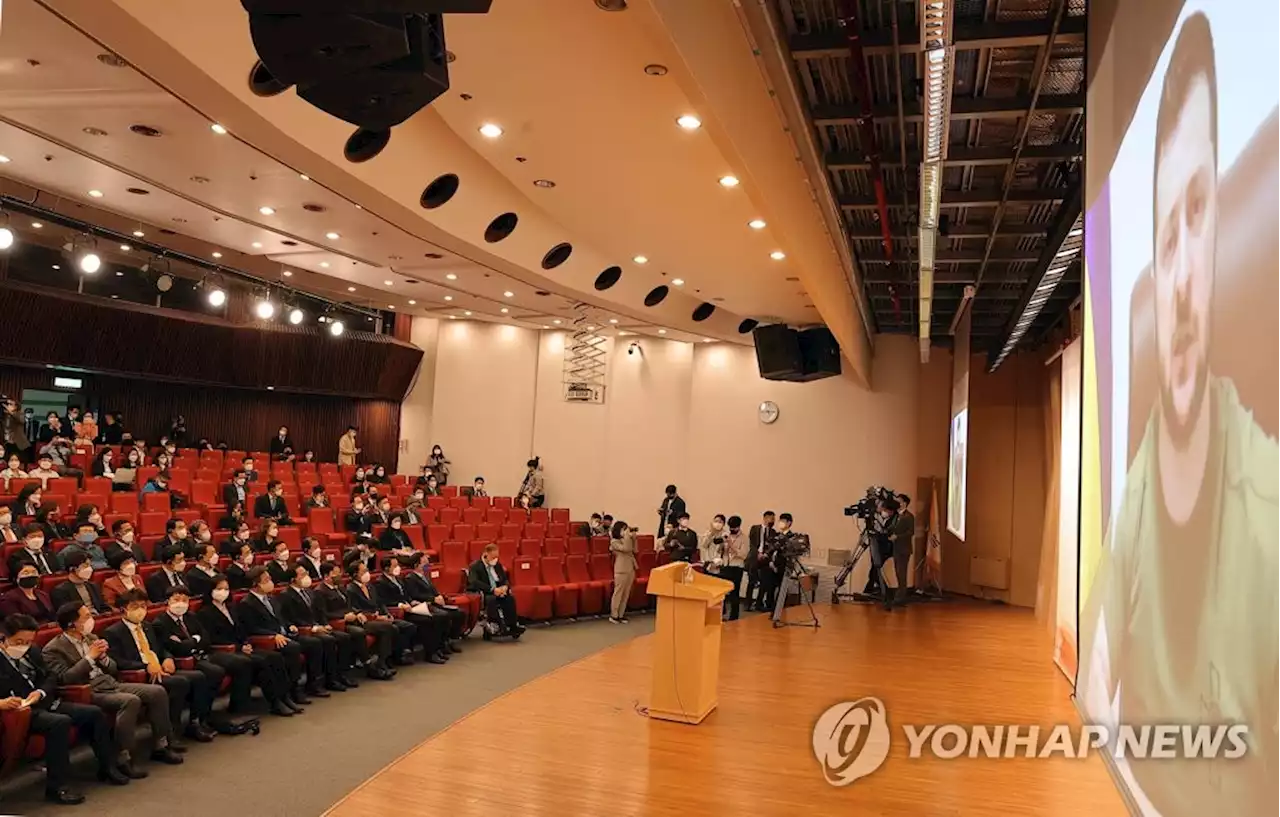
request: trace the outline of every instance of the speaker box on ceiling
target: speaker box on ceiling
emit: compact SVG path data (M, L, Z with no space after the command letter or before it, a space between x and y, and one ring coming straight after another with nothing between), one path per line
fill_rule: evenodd
M757 326L752 332L760 376L765 379L776 380L791 380L801 375L803 371L803 362L798 333L784 324Z
M804 330L799 333L799 344L803 361L803 370L800 376L794 379L800 382L806 382L840 375L842 371L839 345L827 327L820 326Z
M425 14L488 13L493 0L242 0L242 6L248 14L281 14L296 15L343 14Z

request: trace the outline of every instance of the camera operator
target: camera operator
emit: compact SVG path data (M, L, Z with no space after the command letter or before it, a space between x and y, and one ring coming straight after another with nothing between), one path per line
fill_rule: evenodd
M734 585L733 589L725 598L723 605L727 620L738 620L740 612L740 601L739 594L744 562L744 551L741 533L741 518L737 516L730 517L727 522L729 530L725 530L726 521L724 516L718 514L713 519L711 527L701 538L699 544L700 555L707 573L728 581Z
M692 562L698 551L698 535L689 528L690 518L688 512L678 515L676 527L669 532L663 542L663 546L671 555L671 561L677 561Z
M745 568L748 579L746 595L749 612L761 608L757 601L757 589L760 584L760 567L759 556L762 550L766 548L774 535L775 519L775 512L768 510L762 515L762 522L751 527L748 534L748 541L749 545L745 563Z
M884 582L883 567L886 560L892 555L893 543L890 538L899 504L895 498L889 496L877 500L876 505L877 513L875 519L868 522L868 531L872 537L872 543L869 549L872 560L872 567L868 575L867 583L863 591L863 595L883 598L885 609L890 608L888 590Z
M775 610L782 577L783 563L778 545L781 538L790 530L793 520L791 514L783 513L778 518L773 534L762 543L758 558L760 585L760 607L766 611Z
M900 606L906 603L908 589L909 561L911 556L915 531L915 517L909 510L910 498L907 494L898 494L896 498L899 508L889 536L892 547L897 587L894 604Z

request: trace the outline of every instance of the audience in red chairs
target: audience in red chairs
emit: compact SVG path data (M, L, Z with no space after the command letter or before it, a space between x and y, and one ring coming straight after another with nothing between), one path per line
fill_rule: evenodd
M98 534L93 522L87 519L77 523L72 542L61 550L57 555L63 570L69 570L68 561L74 554L82 554L87 558L94 570L105 570L109 568L108 560L101 546L97 544Z
M482 593L486 618L484 636L487 640L494 635L510 635L517 640L526 629L518 623L515 604L506 570L499 560L499 547L495 544L487 544L484 549L481 558L470 565L467 572L467 591Z
M23 530L23 549L14 551L8 558L8 571L10 576L15 576L24 564L33 564L41 575L49 575L55 572L57 561L50 548L47 547L44 529L38 524L30 523Z
M232 560L227 569L226 574L231 588L236 591L247 591L252 587L249 574L255 567L255 551L248 541L244 541L239 544L231 558Z
M113 542L106 548L106 554L109 564L123 554L131 556L137 565L146 562L149 558L136 540L137 534L133 523L125 519L118 519L112 524Z
M396 631L390 622L373 619L352 609L349 599L340 586L344 574L342 566L336 562L324 562L321 568L322 581L313 594L312 606L318 620L342 627L351 638L351 645L356 661L364 667L367 675L374 680L391 680L397 672L389 666L395 647ZM366 636L374 637L374 650L371 654Z
M99 779L114 785L125 785L131 779L118 770L108 722L103 709L91 704L74 703L61 698L56 677L45 664L40 649L32 649L39 623L27 614L10 614L5 617L0 634L0 647L4 657L0 659L0 712L30 709L27 732L44 737L45 799L61 805L77 805L85 800L85 796L68 786L71 773L70 756L72 729L91 746L97 761Z
M383 531L378 540L377 549L385 552L389 551L398 554L405 554L413 552L413 544L404 530L405 518L401 512L394 512L390 514L387 528Z
M87 503L79 506L77 510L75 524L78 530L80 525L87 521L92 525L96 534L100 537L105 537L107 534L107 530L104 524L100 508L96 504Z
M367 570L372 571L376 566L377 554L372 536L367 533L356 534L353 546L345 551L343 555L344 568L349 571L356 564L362 564Z
M49 594L39 587L40 575L35 566L31 564L24 564L15 577L15 586L0 596L0 616L22 615L30 617L40 624L53 623L57 606L53 603Z
M259 537L253 541L253 549L259 553L274 554L279 542L279 523L275 520L269 519L262 522L259 529Z
M293 582L294 570L288 544L282 540L277 540L271 560L265 564L274 583L278 586L285 586Z
M162 564L161 569L151 574L145 581L146 593L154 603L166 603L171 587L181 587L187 589L185 574L186 566L186 555L181 545L172 545L166 550L161 551Z
M327 508L332 507L325 488L323 485L314 485L311 490L311 494L306 503L306 509L321 508Z
M21 489L12 508L13 515L18 518L25 517L34 517L39 512L43 499L43 490L39 485L29 484Z
M311 578L313 583L317 584L323 580L322 570L325 564L322 546L319 540L314 537L307 537L302 540L302 554L297 561L306 571Z
M245 456L242 460L240 469L243 473L247 482L257 482L259 478L259 472L256 470L253 456Z
M448 620L444 617L433 616L428 607L419 607L412 602L402 579L403 568L397 557L389 556L382 560L382 575L374 585L373 589L379 602L388 608L398 608L403 616L403 620L415 626L417 640L423 647L426 660L431 663L442 663L447 661L451 651L448 646Z
M42 489L48 490L48 481L64 475L54 467L54 457L50 449L55 444L50 441L37 457L37 467L28 471L27 477L40 480Z
M240 654L213 650L210 637L195 614L190 611L190 595L185 587L173 587L170 592L165 611L153 619L152 627L171 657L193 660L194 670L204 676L215 697L225 677L230 679L230 699L225 713L210 710L202 720L206 726L222 734L236 734L239 730L232 716L245 713L250 702L253 673L252 661Z
M353 497L351 507L345 518L345 527L348 532L354 535L365 534L371 534L373 523L369 509L363 495L361 494Z
M244 503L238 500L226 506L228 511L219 519L218 530L235 532L242 524L247 524Z
M145 778L148 774L134 767L132 757L136 744L136 724L140 714L145 713L151 728L153 747L151 760L171 765L180 765L183 761L175 736L168 695L163 686L157 684L120 682L120 669L115 659L108 654L108 642L93 634L94 619L87 606L71 603L57 609L56 619L62 633L48 642L43 649L42 657L59 686L88 685L92 704L115 716L113 730L118 770L131 779Z
M85 604L95 614L107 614L111 608L105 601L100 588L90 580L94 569L88 559L87 555L81 552L72 553L66 560L67 579L56 585L50 593L50 597L55 609L69 603Z
M413 646L418 634L418 628L410 622L392 617L388 608L378 597L376 589L372 587L372 572L364 561L354 563L349 570L352 580L346 590L347 597L353 611L364 614L366 618L376 622L389 622L394 629L395 635L395 649L391 660L394 663L406 665L414 663Z
M44 531L46 543L58 540L70 539L73 532L63 519L61 506L55 501L45 500L41 505L36 515L36 522Z
M282 651L291 674L292 701L304 705L311 703L311 698L328 698L331 694L321 687L324 676L324 655L321 641L301 632L297 626L288 624L273 593L275 585L266 568L259 566L251 569L247 575L250 591L237 606L237 611L247 633L251 636L271 637L275 649ZM307 671L305 691L301 683L300 660L305 660Z
M273 520L281 524L287 525L292 524L284 499L284 489L281 481L273 479L267 482L267 492L255 500L253 513L255 518Z
M14 514L12 508L5 506L0 506L0 545L15 544L21 540L22 536L14 521Z
M229 510L238 504L242 510L247 507L248 502L247 475L242 469L237 469L233 474L232 481L223 488L223 503Z
M473 482L473 486L469 489L464 489L465 495L471 498L487 498L489 495L485 488L485 479L481 476L476 476Z
M10 493L10 482L14 479L25 479L29 476L27 472L22 469L22 463L20 457L16 454L10 454L6 461L6 467L0 471L0 479L3 489L6 493Z
M233 528L230 536L224 540L221 546L221 553L225 556L234 559L238 557L242 546L247 545L252 549L253 545L250 524L246 521L241 521Z
M444 619L447 623L446 629L447 637L446 645L451 653L458 653L462 651L458 643L465 635L467 617L465 612L457 607L449 604L433 583L426 552L416 551L399 559L405 568L401 581L409 601L418 604L426 604L431 615Z
M285 583L286 589L276 597L279 613L286 624L297 632L320 642L322 659L322 681L324 689L341 693L359 685L347 675L353 661L353 651L349 636L344 632L335 631L328 623L327 619L318 619L313 606L314 596L311 577L302 565L295 563L288 565L289 578Z
M214 581L221 575L218 571L220 557L216 547L210 541L196 546L192 551L196 561L194 566L187 570L184 579L190 591L190 596L194 598L204 598L211 589Z
M213 584L196 616L212 648L230 648L230 653L214 649L211 655L227 655L249 659L252 669L254 683L260 688L272 714L282 718L304 713L302 707L293 703L290 693L292 689L290 676L283 653L272 650L254 650L248 639L248 634L239 621L236 609L229 602L231 588L226 576L220 576ZM236 698L236 682L233 675L232 700Z
M115 575L106 579L102 586L103 600L109 608L117 608L121 607L119 598L129 591L138 590L145 592L145 587L137 572L140 560L128 550L114 551L109 558L110 565L116 571Z
M279 429L277 435L271 439L267 450L273 459L280 458L282 460L286 450L291 452L295 449L292 439L289 435L287 426L282 425Z
M167 559L163 556L176 548L187 554L191 544L190 539L190 531L185 521L177 517L170 517L166 522L166 531L165 538L155 545L155 552L157 559Z

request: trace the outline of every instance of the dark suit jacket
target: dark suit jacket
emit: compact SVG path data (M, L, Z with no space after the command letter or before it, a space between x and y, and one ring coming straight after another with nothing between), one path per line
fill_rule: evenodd
M226 571L230 588L234 591L241 591L249 589L250 584L247 575L247 571L238 563L232 563Z
M275 597L282 615L287 624L301 628L326 623L316 619L313 607L316 594L311 588L306 589L307 599L303 599L297 588L291 587Z
M678 494L668 501L664 496L663 504L666 508L667 512L664 522L668 524L677 523L680 516L686 512L686 505L684 500Z
M243 489L238 489L234 483L226 485L223 489L223 503L229 511L236 502L241 502L247 507L249 503L249 497L247 484ZM240 496L240 490L243 490L244 496Z
M353 612L350 601L344 592L340 589L321 584L317 587L313 587L312 604L317 621L326 622L343 618L348 612Z
M376 595L379 601L388 606L396 606L402 603L413 603L405 583L405 574L400 575L398 587L391 577L385 574L373 584Z
M429 602L434 603L434 599L441 594L429 577L417 572L405 572L401 577L411 600L415 602Z
M359 550L353 547L346 550L343 554L343 565L348 568L359 560ZM376 565L377 555L376 551L368 550L364 558L365 566L372 571L376 569Z
M44 696L35 707L47 710L58 698L58 686L57 681L44 663L40 648L33 644L22 659L26 667L26 676L15 666L15 662L6 655L0 655L0 698L9 697L24 698L37 689L44 691Z
M274 455L282 455L286 448L292 450L296 450L293 443L291 436L287 435L282 441L278 434L272 437L268 449L269 454Z
M762 549L762 545L767 545L772 539L775 533L775 529L771 528L766 529L761 522L751 526L748 533L749 546L748 553L747 567L753 567L754 559Z
M398 549L413 549L413 544L403 529L398 530L388 527L382 533L377 541L377 549L384 551L388 551Z
M110 644L110 653L118 665L120 670L132 670L145 669L146 665L143 661L132 632L123 620L107 628L102 635ZM145 634L148 644L160 662L173 656L169 647L149 622L144 622L140 625Z
M345 524L346 530L352 534L367 533L372 533L372 527L373 523L371 515L349 511L346 515Z
M287 627L280 612L277 597L268 597L269 609L255 594L249 593L236 606L236 614L245 633L252 635L288 635Z
M104 551L109 563L119 554L127 551L138 564L148 561L149 559L136 539L133 544L126 547L123 543L116 541L111 542Z
M38 588L34 590L35 599L29 599L23 592L21 588L15 587L0 596L0 615L7 616L17 614L25 614L34 618L40 623L48 623L53 621L56 613L56 607L53 603L49 594Z
M166 611L157 616L152 623L152 627L158 636L163 639L167 650L176 657L201 657L210 651L210 637L195 613L188 612L181 619L188 631L184 634L177 621Z
M253 513L254 517L261 519L275 519L285 525L290 522L284 498L265 494L258 497L254 502Z
M371 582L367 587L367 594L362 592L361 585L353 580L348 587L346 593L353 611L369 614L376 614L387 615L388 611L386 606L380 599L376 585Z
M247 634L240 623L236 606L228 603L227 608L230 618L215 607L213 603L209 602L202 605L196 616L203 630L208 637L210 645L230 645L241 646L247 638Z
M321 578L319 566L313 563L309 557L304 555L298 561L306 570L308 574L312 579L314 584L319 584ZM327 563L322 559L320 564L323 565Z
M487 594L492 592L489 576L482 559L478 559L467 568L467 592L479 592ZM500 562L494 565L494 570L498 580L498 586L509 586L509 579L504 566Z
M294 569L291 561L282 564L277 559L272 559L266 564L267 570L273 581L278 585L285 585L290 583L294 575Z
M194 566L185 572L185 580L190 590L193 597L205 598L213 586L213 576L211 576L198 566Z
M82 600L73 583L69 580L57 584L50 593L50 598L54 606L55 611L64 604L73 602L80 603ZM92 607L96 613L107 612L110 608L106 603L99 587L91 582L85 582L84 586L92 600Z
M24 548L12 552L8 559L9 576L15 579L22 566L29 564L35 564L39 567L32 553ZM59 571L59 562L47 545L41 551L47 570L40 569L41 576Z
M279 539L269 541L264 537L251 539L250 543L255 553L266 553L273 554Z
M147 578L145 582L147 593L151 601L158 603L167 601L169 589L173 586L189 587L186 582L185 574L175 574L175 581L171 582L165 570L161 569Z

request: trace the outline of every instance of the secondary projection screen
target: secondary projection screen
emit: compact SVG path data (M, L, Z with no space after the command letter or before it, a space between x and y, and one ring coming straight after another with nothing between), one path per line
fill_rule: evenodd
M1100 0L1090 4L1086 217L1086 320L1083 402L1080 651L1077 694L1088 719L1109 724L1244 724L1249 728L1247 755L1235 760L1116 758L1117 771L1134 808L1144 815L1277 814L1277 563L1280 505L1277 499L1277 217L1277 103L1280 99L1274 40L1280 21L1277 0Z
M947 527L950 532L963 541L965 537L965 527L967 476L967 440L970 363L970 313L966 311L956 329L954 340L950 425L949 476L947 485L948 497Z

